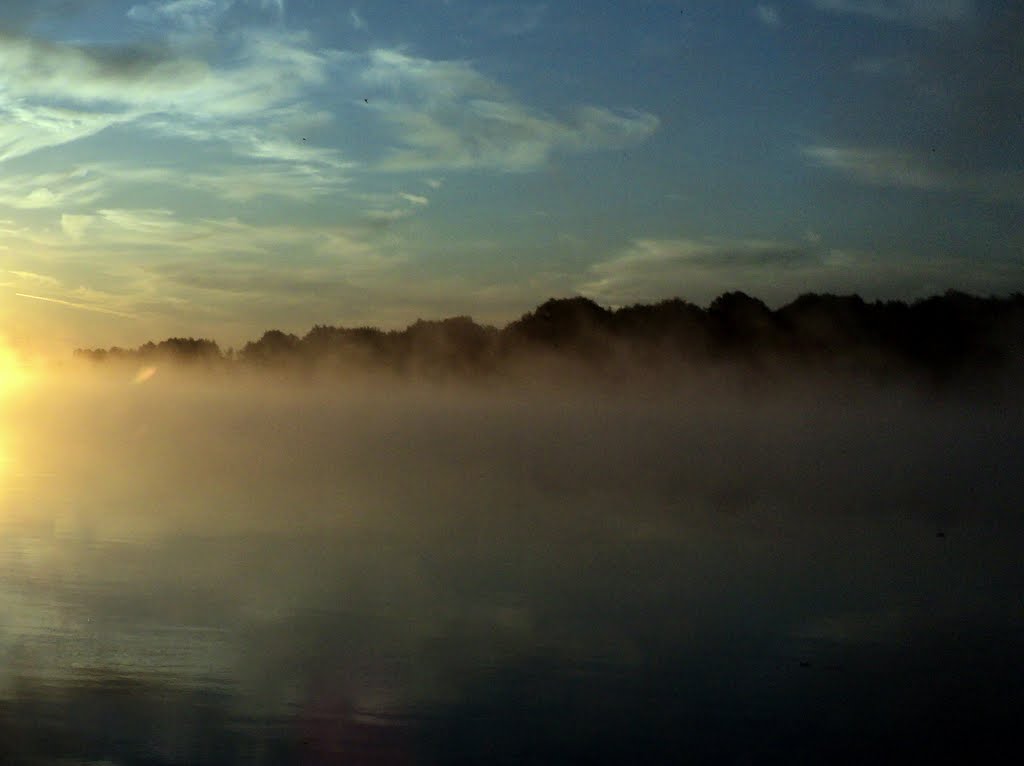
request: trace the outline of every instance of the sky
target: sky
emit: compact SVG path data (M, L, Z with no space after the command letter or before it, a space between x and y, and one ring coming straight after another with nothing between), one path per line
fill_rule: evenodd
M954 288L984 294L1019 292L1024 282L1024 10L1017 3L980 0L794 0L771 2L684 0L584 0L573 2L232 0L6 0L0 6L0 334L15 345L130 346L171 336L202 336L237 345L273 327L302 334L315 324L403 326L413 321L462 314L501 326L548 298L585 295L609 307L679 297L704 305L721 292L740 289L778 306L807 291L858 292L869 299L912 299Z

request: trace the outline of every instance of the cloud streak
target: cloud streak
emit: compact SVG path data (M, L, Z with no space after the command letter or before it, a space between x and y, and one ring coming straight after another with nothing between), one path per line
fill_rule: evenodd
M859 182L880 186L895 186L926 190L948 190L955 187L955 179L949 174L938 169L912 153L893 149L878 148L822 146L810 146L803 150L805 157L814 165L841 173Z
M75 309L111 315L126 318L134 318L135 315L95 305L60 299L23 293L14 293L18 297L25 298L59 305Z
M403 192L398 195L411 204L418 206L427 206L429 203L429 199L424 196Z
M965 192L982 199L1024 205L1024 174L1011 171L994 172L988 171L966 171L948 167L912 152L887 148L867 147L810 146L803 150L804 155L813 165L839 173L857 182L875 186L913 189L936 192Z

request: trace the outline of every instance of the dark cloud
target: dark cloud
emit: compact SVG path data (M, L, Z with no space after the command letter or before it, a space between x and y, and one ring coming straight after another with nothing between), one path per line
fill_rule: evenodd
M838 76L833 100L832 129L852 145L888 146L924 157L950 173L975 175L983 171L1018 169L1024 165L1024 119L1019 105L1024 101L1024 37L1024 8L1007 4L926 34L918 44L896 55L882 49L865 50L865 57L853 65L857 75L867 80L852 84L843 76Z
M1008 4L992 11L963 37L946 41L926 63L934 87L942 94L944 88L945 133L938 142L951 161L975 162L984 164L1021 163L1024 158L1021 146L1024 135L1024 115L1021 108L1024 98L1024 6Z
M11 76L17 76L19 87L33 86L74 96L76 80L86 88L99 84L119 81L130 83L152 78L180 81L182 77L191 77L199 70L194 62L182 58L164 46L156 44L59 43L11 32L0 32L0 60L4 61Z

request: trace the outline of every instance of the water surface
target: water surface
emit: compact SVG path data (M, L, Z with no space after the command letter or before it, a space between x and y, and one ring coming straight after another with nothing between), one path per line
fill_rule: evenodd
M11 764L458 763L855 762L973 753L1013 740L1024 687L1024 567L1020 562L1024 423L1013 403L838 384L764 392L691 384L660 390L509 387L490 391L389 383L369 386L181 378L168 374L134 385L115 376L43 381L4 400L0 435L0 759Z

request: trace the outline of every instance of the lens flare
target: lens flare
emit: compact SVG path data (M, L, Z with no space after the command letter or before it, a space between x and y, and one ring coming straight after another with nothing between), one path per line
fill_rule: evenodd
M156 367L151 366L141 368L131 381L135 384L143 384L153 378L157 371Z

